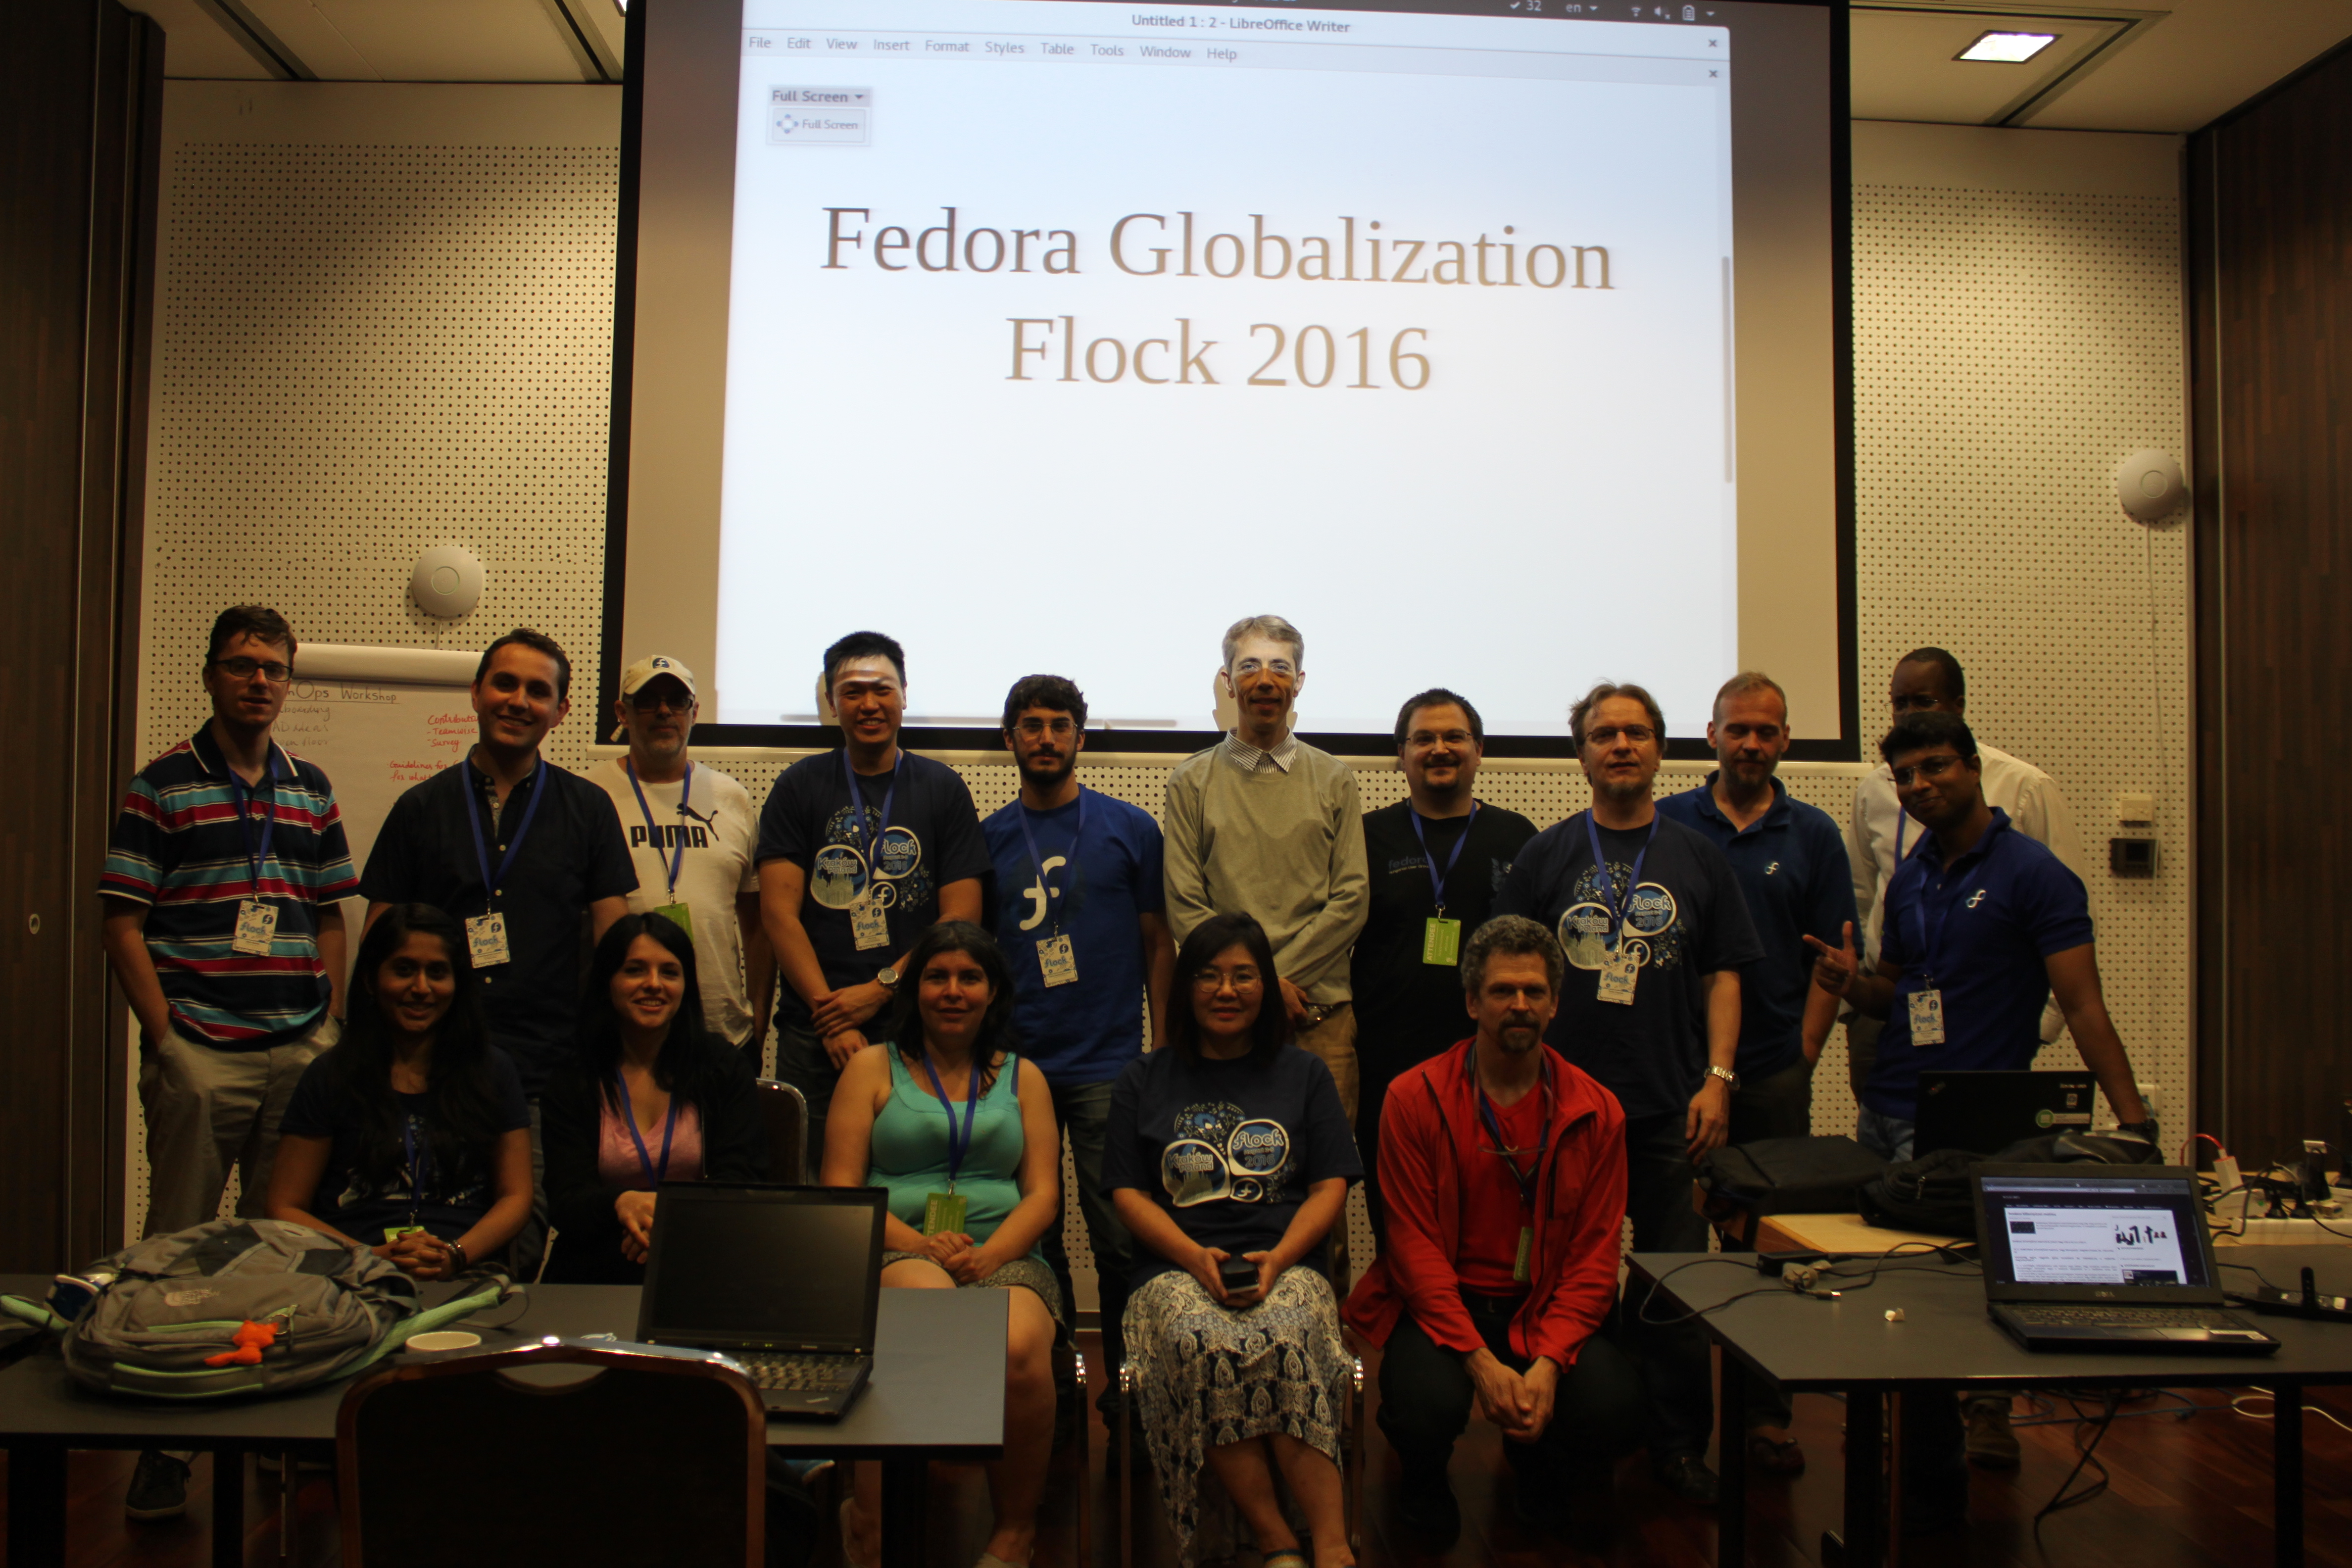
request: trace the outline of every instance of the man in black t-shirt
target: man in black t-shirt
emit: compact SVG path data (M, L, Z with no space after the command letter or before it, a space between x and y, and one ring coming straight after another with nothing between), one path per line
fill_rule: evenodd
M1380 1115L1388 1084L1406 1069L1445 1051L1469 1035L1458 962L1465 939L1486 921L1515 856L1538 830L1525 816L1476 801L1472 789L1483 755L1483 721L1472 703L1451 690L1433 689L1409 699L1399 711L1394 737L1410 798L1362 816L1370 890L1368 919L1352 952L1350 985L1357 1013L1360 1092L1355 1134L1366 1164L1366 1196L1376 1234L1385 1219L1376 1173Z
M1570 963L1549 1041L1617 1097L1627 1115L1628 1206L1637 1250L1706 1251L1706 1226L1692 1206L1694 1166L1727 1138L1739 1026L1739 967L1763 957L1732 868L1717 845L1656 812L1651 792L1663 754L1665 727L1656 702L1641 686L1600 684L1573 707L1570 721L1580 764L1592 788L1592 807L1539 834L1522 848L1496 901L1495 913L1529 916L1556 931ZM1713 1501L1717 1479L1703 1459L1714 1418L1706 1338L1693 1322L1641 1327L1635 1345L1650 1392L1647 1439L1658 1479L1685 1500ZM1627 1317L1638 1323L1643 1300L1627 1300Z
M782 979L776 1010L779 1077L799 1088L809 1104L808 1160L812 1178L822 1163L826 1117L835 1083L903 983L897 964L921 932L940 920L982 920L982 881L991 866L970 790L952 768L898 749L906 691L904 649L879 633L857 631L837 641L824 653L824 689L845 738L843 748L802 760L778 777L761 811L757 847L762 921Z

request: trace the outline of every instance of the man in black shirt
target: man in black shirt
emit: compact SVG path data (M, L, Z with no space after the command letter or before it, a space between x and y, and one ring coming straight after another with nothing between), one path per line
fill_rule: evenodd
M1350 983L1357 1011L1360 1091L1356 1139L1366 1165L1366 1196L1376 1234L1385 1219L1376 1171L1380 1115L1387 1087L1401 1072L1442 1053L1472 1033L1464 1005L1459 961L1464 938L1486 922L1517 852L1538 830L1527 816L1475 800L1472 788L1483 757L1483 721L1469 700L1445 689L1431 689L1406 700L1394 726L1399 764L1407 780L1409 799L1363 815L1370 888L1369 916L1353 949Z
M1522 848L1496 901L1495 913L1528 916L1556 931L1570 962L1559 1006L1547 1039L1617 1098L1626 1116L1629 1215L1640 1251L1706 1251L1706 1227L1691 1205L1696 1164L1726 1141L1739 1029L1739 968L1763 957L1734 873L1722 850L1700 834L1657 813L1651 793L1665 744L1663 714L1643 687L1602 683L1570 710L1571 734L1592 792L1592 807L1539 834ZM1689 1322L1639 1327L1634 1347L1651 1393L1647 1440L1660 1481L1685 1500L1713 1501L1717 1479L1703 1459L1713 1423L1713 1396L1705 1334ZM1639 1323L1647 1294L1628 1297L1623 1310Z
M360 885L370 926L393 903L421 902L436 906L465 923L470 965L481 975L483 1005L493 1038L514 1060L531 1107L535 1198L533 1217L509 1249L519 1279L534 1274L546 1234L539 1129L539 1099L551 1076L571 1066L580 996L583 918L596 939L623 914L638 881L614 806L604 789L541 756L543 737L568 713L569 659L558 644L538 631L518 627L486 648L470 690L478 739L467 759L413 786L394 803L371 851Z
M844 1064L868 1043L868 1031L902 984L898 963L921 932L940 920L980 921L990 862L971 795L961 777L943 763L902 752L897 742L905 710L905 655L898 642L879 633L857 631L828 647L823 663L827 696L844 732L844 747L797 762L778 778L761 811L757 846L762 920L782 978L776 1010L779 1076L799 1088L809 1104L809 1165L821 1161L831 1096Z

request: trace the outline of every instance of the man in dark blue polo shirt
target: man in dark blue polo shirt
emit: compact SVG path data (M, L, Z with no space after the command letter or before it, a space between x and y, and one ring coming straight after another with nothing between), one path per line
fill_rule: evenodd
M569 659L558 644L540 632L519 627L488 645L470 689L478 740L467 759L411 787L394 805L370 854L360 885L371 924L393 903L421 902L438 907L465 923L470 965L481 975L484 1010L494 1039L514 1059L531 1105L535 1194L543 1173L539 1129L539 1097L551 1076L571 1067L580 996L583 919L597 939L623 913L638 880L612 798L591 781L546 762L539 751L545 735L568 713ZM519 1279L535 1271L545 1236L544 1196L536 1196L533 1218L509 1250Z
M2053 990L2084 1063L2095 1075L2124 1130L2157 1141L2125 1050L2104 1005L2085 887L2048 848L2014 829L2005 813L1986 804L1980 787L1980 764L1971 731L1956 714L1928 711L1902 718L1881 742L1905 810L1928 829L1929 839L1900 866L1888 888L1880 954L1874 972L1862 973L1850 928L1836 948L1809 934L1819 986L1887 1023L1872 1075L1864 1085L1856 1137L1874 1152L1895 1161L1912 1158L1919 1073L1924 1070L2017 1070L2030 1067L2040 1046L2038 1020Z
M1811 1075L1837 1012L1836 999L1811 983L1812 958L1802 939L1809 934L1834 942L1856 918L1846 852L1838 826L1825 812L1790 797L1775 774L1790 740L1785 691L1766 675L1751 671L1734 676L1717 694L1706 734L1720 764L1701 786L1660 801L1660 813L1696 830L1723 849L1740 888L1765 956L1742 971L1740 1029L1735 1068L1741 1083L1731 1102L1729 1143L1810 1135ZM1752 1463L1772 1473L1795 1474L1805 1461L1788 1428L1791 1413L1785 1395L1763 1378L1750 1378L1745 1420Z
M1641 686L1601 684L1571 709L1570 732L1593 794L1591 808L1538 834L1520 848L1492 911L1530 917L1557 933L1570 963L1548 1041L1616 1097L1625 1113L1629 1213L1638 1250L1704 1251L1706 1227L1692 1206L1695 1165L1727 1138L1740 1016L1740 969L1762 957L1733 871L1714 843L1658 813L1651 794L1664 746L1664 724L1656 702ZM1646 1437L1654 1473L1678 1498L1712 1502L1717 1479L1703 1458L1715 1419L1706 1335L1686 1321L1640 1325L1633 1348L1651 1394ZM1648 1298L1629 1296L1624 1309L1634 1319Z

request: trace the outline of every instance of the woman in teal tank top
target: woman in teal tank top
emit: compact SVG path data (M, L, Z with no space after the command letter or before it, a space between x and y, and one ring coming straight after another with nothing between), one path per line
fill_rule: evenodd
M1011 1049L1013 992L1008 968L992 935L971 921L942 921L919 938L902 966L906 981L887 1038L858 1052L843 1069L827 1121L821 1180L831 1186L882 1186L889 1192L881 1284L919 1289L998 1288L1009 1293L1005 1457L987 1466L996 1523L978 1568L1018 1568L1031 1561L1055 1411L1050 1354L1063 1303L1038 1245L1060 1207L1058 1133L1045 1076ZM853 1568L876 1563L880 1479L877 1465L858 1464L855 1495L842 1506L845 1561Z

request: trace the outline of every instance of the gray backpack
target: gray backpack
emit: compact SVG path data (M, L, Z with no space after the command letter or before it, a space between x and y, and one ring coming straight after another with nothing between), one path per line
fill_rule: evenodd
M457 1299L422 1312L415 1281L369 1250L295 1224L258 1219L217 1221L140 1243L94 1264L84 1275L100 1288L70 1321L20 1297L0 1297L0 1309L60 1333L67 1369L78 1379L101 1390L173 1399L201 1399L286 1391L351 1375L399 1348L410 1337L495 1304L515 1289L499 1275L466 1279Z

